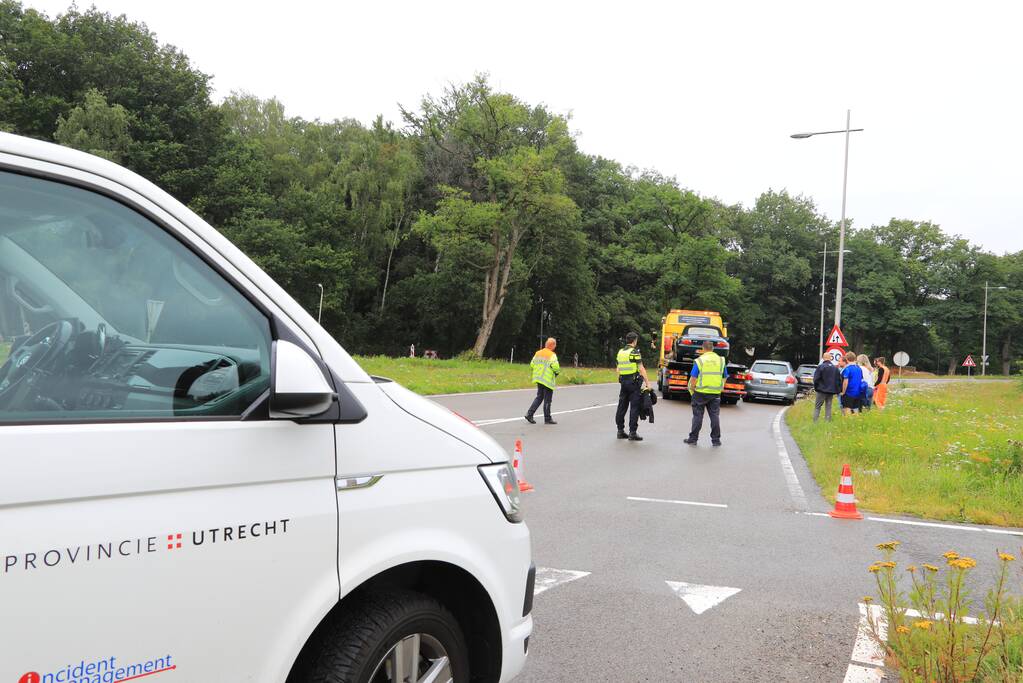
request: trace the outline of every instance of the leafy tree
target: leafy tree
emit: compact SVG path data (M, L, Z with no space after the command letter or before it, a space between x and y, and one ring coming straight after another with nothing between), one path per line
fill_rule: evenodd
M133 142L129 133L129 115L126 109L118 104L108 105L103 95L96 88L86 91L84 103L72 109L66 117L59 117L54 137L55 141L60 144L79 149L115 162L120 163Z

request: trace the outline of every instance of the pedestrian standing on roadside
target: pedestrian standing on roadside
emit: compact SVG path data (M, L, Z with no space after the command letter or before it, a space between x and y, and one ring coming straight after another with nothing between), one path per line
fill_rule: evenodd
M862 412L862 401L861 397L862 387L862 371L856 363L856 354L850 350L844 357L845 365L842 371L843 382L841 394L842 398L842 413L846 415Z
M831 421L832 405L835 396L841 392L842 376L838 368L831 361L831 354L824 354L814 373L813 381L815 393L815 403L813 421L817 422L823 405L825 412L825 421Z
M537 395L525 415L526 422L536 424L533 416L542 402L544 414L544 423L549 425L558 424L553 419L551 411L552 400L557 377L560 373L560 366L555 352L556 342L555 338L548 338L544 347L536 352L530 364L531 372L531 381L537 385Z
M617 429L617 438L633 441L643 441L642 437L637 434L642 393L643 388L649 389L649 383L641 354L638 350L638 334L630 331L625 337L626 345L618 351L616 358L617 370L620 387L619 400L615 415L615 421ZM625 433L625 416L627 410L629 414L629 433Z
M709 414L711 429L710 435L712 446L721 446L720 413L720 398L727 373L725 359L714 352L714 341L707 340L702 343L702 350L692 367L688 384L693 414L690 435L683 443L696 446L702 426L705 411Z
M886 366L885 357L878 357L874 359L874 364L877 369L874 391L874 402L879 409L883 410L885 406L890 378L891 370Z
M859 354L857 357L857 365L860 367L862 375L861 396L863 409L870 410L873 404L874 386L874 369L867 354Z

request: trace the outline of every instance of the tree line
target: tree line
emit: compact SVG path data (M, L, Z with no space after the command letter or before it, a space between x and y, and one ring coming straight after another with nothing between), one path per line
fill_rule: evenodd
M678 179L590 154L578 148L568 117L494 88L484 75L402 106L400 122L312 121L288 115L282 103L236 92L217 104L211 100L210 77L198 71L184 54L129 18L73 8L54 19L22 6L17 0L0 0L0 130L57 142L119 162L163 187L222 231L315 315L323 286L322 323L352 352L403 354L411 344L451 355L527 358L540 343L540 328L559 339L559 351L588 364L607 365L628 330L638 331L648 342L670 307L721 310L729 324L736 361L750 348L757 357L811 362L817 355L824 246L838 248L838 227L808 198L769 188L750 206L732 205L698 193L699 178ZM987 345L994 371L1008 372L1023 349L1023 252L996 256L928 221L893 218L890 223L847 230L842 326L854 348L875 356L906 350L917 368L953 372L967 353L980 354L984 283L1009 288L991 292ZM828 254L825 327L830 328L835 287L834 254Z

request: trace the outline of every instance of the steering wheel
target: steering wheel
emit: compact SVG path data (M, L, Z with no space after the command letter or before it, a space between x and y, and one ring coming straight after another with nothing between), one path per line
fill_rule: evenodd
M0 406L9 407L15 403L19 387L31 385L30 379L36 372L63 354L74 335L74 325L69 320L58 320L45 326L39 330L12 352L6 362L0 368Z

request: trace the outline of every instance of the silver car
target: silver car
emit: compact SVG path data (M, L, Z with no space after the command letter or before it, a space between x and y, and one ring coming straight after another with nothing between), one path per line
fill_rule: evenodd
M774 360L757 360L751 366L749 372L750 378L747 383L745 400L751 402L760 399L781 401L787 404L792 404L796 399L798 388L798 383L789 362Z

